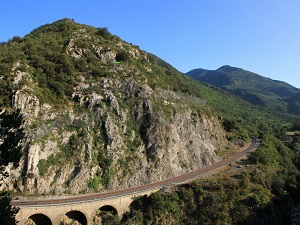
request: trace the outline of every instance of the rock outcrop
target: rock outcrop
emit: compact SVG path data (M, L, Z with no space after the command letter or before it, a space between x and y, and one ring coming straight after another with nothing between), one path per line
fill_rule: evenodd
M193 111L185 101L182 95L169 91L166 97L167 92L161 89L154 90L146 84L141 85L128 78L123 82L103 78L102 82L98 82L100 92L96 93L85 94L77 90L74 95L81 96L77 107L87 109L79 113L72 113L72 118L70 112L56 112L50 107L26 104L33 97L22 92L16 92L15 99L21 99L18 95L22 96L25 112L43 111L46 107L49 115L44 119L40 118L39 125L34 131L29 130L25 157L17 171L9 171L12 175L6 182L6 187L11 188L17 184L18 190L25 194L62 194L69 193L76 194L90 191L92 179L99 179L97 189L119 189L142 185L147 183L159 181L186 173L217 162L220 158L215 153L225 147L227 143L223 130L216 118L207 116L199 111ZM77 142L72 150L76 156L72 155L70 159L64 156L66 148L72 148L70 141L72 136L76 137ZM99 161L104 160L111 159L111 164L107 168ZM18 179L17 174L25 173L26 177L22 181ZM82 132L86 132L84 138L80 137ZM110 179L107 183L100 181L104 179ZM112 93L111 89L118 90Z

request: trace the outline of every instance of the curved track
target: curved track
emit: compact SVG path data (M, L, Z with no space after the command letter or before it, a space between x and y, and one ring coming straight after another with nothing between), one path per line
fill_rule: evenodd
M62 205L73 204L92 201L103 199L114 198L129 195L136 194L150 190L155 189L171 186L178 184L187 182L192 180L203 174L207 173L226 165L230 163L238 160L246 155L250 152L255 150L257 146L258 140L252 137L252 142L249 147L245 149L245 150L234 155L217 163L179 176L162 181L141 186L127 189L112 191L104 193L88 194L68 197L54 198L49 198L34 200L12 200L11 205L19 207L43 207L49 205Z

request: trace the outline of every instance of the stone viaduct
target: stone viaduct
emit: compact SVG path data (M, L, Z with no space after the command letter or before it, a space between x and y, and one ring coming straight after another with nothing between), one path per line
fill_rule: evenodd
M77 220L80 224L85 225L100 224L97 222L97 215L99 211L104 211L109 212L112 214L117 214L121 218L122 214L129 210L129 206L132 201L136 197L144 195L148 195L159 190L161 188L155 188L150 190L139 192L131 194L127 194L120 196L101 197L98 199L84 200L80 200L76 202L69 203L62 203L54 204L56 203L41 204L19 205L17 200L13 201L12 204L20 208L19 212L16 217L19 222L18 225L23 225L32 224L32 220L36 225L64 225L66 221Z

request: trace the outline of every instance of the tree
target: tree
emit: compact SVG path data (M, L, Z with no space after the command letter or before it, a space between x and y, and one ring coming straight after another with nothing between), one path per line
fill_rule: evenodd
M16 215L19 211L19 209L11 205L10 204L11 198L7 192L4 192L0 193L0 217L1 225L14 225L18 223L15 217Z
M126 51L124 50L120 50L117 54L116 56L116 60L119 61L125 61L129 60L130 56L130 54Z
M102 28L98 28L97 34L101 36L106 39L110 38L112 35L111 34L106 27Z
M230 120L226 119L225 118L222 124L224 128L227 132L232 132L232 130L237 129L237 125L235 121Z
M2 177L8 177L9 174L3 172L4 167L11 163L15 166L17 166L19 162L22 155L22 147L21 142L24 136L24 130L23 125L24 121L23 117L20 112L20 110L16 110L11 113L3 112L0 115L0 173L2 173ZM10 205L11 198L8 192L0 192L0 218L1 224L6 225L13 225L17 224L15 217L19 210L19 209Z
M19 109L11 113L3 112L0 116L0 168L7 165L11 162L15 166L17 166L19 162L22 155L22 146L21 142L24 136L24 130L23 126L24 122L24 119Z
M297 206L299 207L293 209L292 213L291 222L292 225L299 225L300 223L300 206Z

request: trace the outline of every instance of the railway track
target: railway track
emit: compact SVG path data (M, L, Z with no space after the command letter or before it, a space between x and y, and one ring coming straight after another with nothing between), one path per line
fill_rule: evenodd
M104 199L115 198L128 195L132 195L147 191L148 191L165 187L172 186L191 181L199 176L217 169L229 164L243 157L249 153L255 150L258 144L258 140L252 136L252 141L249 147L248 147L243 151L236 154L215 164L178 176L163 181L152 183L137 187L127 189L112 191L104 193L99 193L82 195L66 197L56 198L35 199L25 200L12 200L11 205L18 207L42 207L54 205L64 205L73 204L98 200Z

